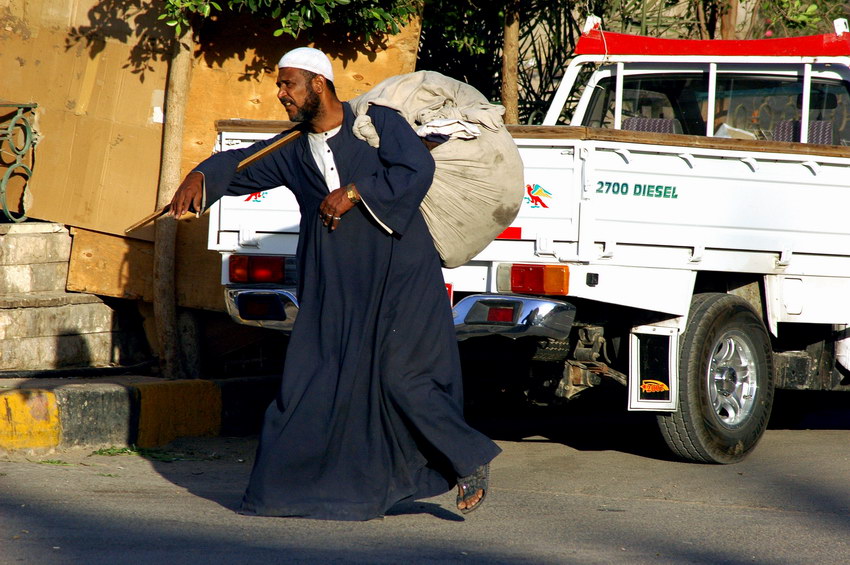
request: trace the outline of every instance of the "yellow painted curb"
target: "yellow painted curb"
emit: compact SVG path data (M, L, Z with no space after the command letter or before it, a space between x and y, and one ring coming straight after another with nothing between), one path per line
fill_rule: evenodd
M45 449L58 447L61 437L61 427L55 395L49 391L30 389L22 389L0 393L0 450Z
M214 382L199 380L177 380L157 383L137 383L133 386L137 392L139 404L139 418L137 443L138 447L154 447L167 444L178 437L191 436L217 436L221 427L221 391Z

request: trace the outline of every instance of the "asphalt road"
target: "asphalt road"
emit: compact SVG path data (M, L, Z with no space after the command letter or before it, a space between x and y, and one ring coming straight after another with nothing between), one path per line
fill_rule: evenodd
M838 564L850 561L850 407L850 395L791 394L779 395L774 421L754 454L740 464L729 466L696 465L672 460L661 444L650 417L614 409L606 397L591 398L564 412L538 411L509 415L503 411L475 417L475 423L498 440L504 451L492 464L492 489L482 509L463 517L455 511L453 493L397 508L384 518L363 523L349 523L238 516L234 511L249 473L255 438L216 438L181 440L162 450L135 455L96 455L87 449L40 455L0 457L0 564L240 564L244 563L435 564L687 563Z

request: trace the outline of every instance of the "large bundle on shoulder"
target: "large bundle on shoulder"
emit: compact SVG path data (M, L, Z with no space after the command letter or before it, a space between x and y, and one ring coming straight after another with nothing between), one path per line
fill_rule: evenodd
M436 169L433 183L421 205L421 209L444 265L450 268L464 264L481 251L503 231L516 217L523 199L523 165L516 146L502 120L503 108L489 103L479 91L467 84L432 71L420 71L387 79L368 92L349 102L357 116L354 134L377 148L380 141L366 113L370 105L384 106L398 111L422 137L440 139L441 143L432 149Z

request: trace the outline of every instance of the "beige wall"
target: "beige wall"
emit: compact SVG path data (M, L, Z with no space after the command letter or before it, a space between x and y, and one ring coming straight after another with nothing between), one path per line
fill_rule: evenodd
M125 7L128 3L87 0L0 0L0 99L39 103L36 126L40 135L35 172L29 187L28 216L114 234L123 234L123 229L154 210L160 157L162 104L167 67L163 60L148 60L139 65L140 33L165 33L150 15ZM304 43L272 37L273 28L247 18L242 21L210 22L203 29L189 96L182 162L185 171L212 152L215 120L227 118L278 119L285 117L275 95L275 62L284 51ZM332 53L338 91L343 100L361 93L386 77L414 70L419 27L411 24L401 35L389 39L385 46L358 51L319 36L315 45ZM124 6L105 10L104 6Z
M161 127L155 118L155 107L160 103L165 77L165 65L157 63L142 77L125 69L130 52L128 45L112 40L96 42L92 51L84 43L75 43L70 36L72 29L88 26L93 2L61 0L9 0L0 3L0 98L15 102L34 102L38 104L36 128L40 136L34 173L29 186L28 212L31 217L113 231L120 229L124 218L134 217L151 205L156 183Z
M385 78L415 70L420 27L418 22L412 23L398 35L388 39L387 44L365 54L320 36L314 44L286 37L273 38L274 25L257 30L243 22L229 23L226 29L213 22L201 35L201 53L194 66L185 124L183 169L186 173L198 162L211 153L215 135L214 124L216 120L234 118L266 120L284 120L288 119L276 96L277 61L289 49L307 45L326 50L332 57L337 93L342 100L347 100L365 92ZM222 58L218 52L241 52L241 56ZM253 43L255 47L242 48Z

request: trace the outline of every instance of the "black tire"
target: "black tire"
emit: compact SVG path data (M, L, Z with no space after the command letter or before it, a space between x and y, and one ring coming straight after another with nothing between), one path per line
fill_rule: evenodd
M685 459L697 462L728 464L740 461L756 446L767 426L774 398L773 356L767 331L761 319L747 302L736 296L718 293L697 294L693 299L686 329L680 341L678 412L659 414L658 423L664 439L675 454Z

